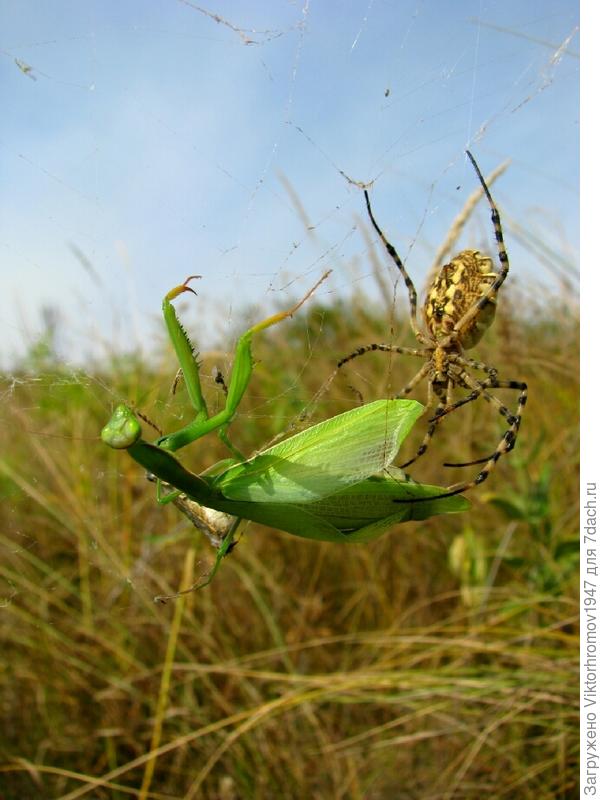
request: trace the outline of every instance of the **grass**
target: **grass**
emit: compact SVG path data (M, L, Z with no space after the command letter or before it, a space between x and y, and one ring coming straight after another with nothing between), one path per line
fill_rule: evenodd
M374 545L340 546L303 540L252 525L209 588L162 606L152 598L191 584L215 556L184 517L153 502L153 489L130 459L101 445L98 435L115 399L128 399L168 430L187 409L184 393L169 397L174 361L166 346L161 368L124 355L85 373L67 373L41 345L21 371L4 380L0 454L1 632L4 656L0 670L0 795L3 800L38 798L298 798L459 800L484 797L553 800L578 796L578 637L577 633L578 429L577 322L568 296L536 306L506 292L498 320L475 354L500 368L502 378L527 379L531 393L517 447L471 497L471 512L400 526ZM248 453L287 427L310 403L329 374L335 359L362 343L390 340L391 309L385 296L376 306L359 295L326 309L317 307L256 339L256 373L230 437ZM443 460L468 460L490 451L504 430L488 405L475 403L450 416L411 475L427 482L452 483L459 471L441 468ZM312 423L357 404L357 392L367 401L399 389L419 366L378 352L354 362L314 407ZM186 464L199 471L224 455L214 435L186 453ZM209 385L212 365L227 366L219 354L203 359ZM395 343L410 342L404 318L396 326ZM417 447L422 426L403 453ZM222 402L216 389L208 403Z

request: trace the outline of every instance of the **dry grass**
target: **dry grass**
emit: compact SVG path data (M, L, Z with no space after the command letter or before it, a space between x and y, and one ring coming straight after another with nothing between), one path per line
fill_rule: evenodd
M153 490L132 460L101 445L97 435L110 410L106 384L172 429L186 398L167 399L172 368L151 372L136 360L116 359L110 373L68 375L55 366L37 363L37 373L4 383L0 452L2 635L0 794L4 800L30 798L324 798L454 800L483 797L552 800L576 797L578 745L577 620L577 321L566 302L534 311L513 298L476 355L500 367L502 377L528 380L530 398L518 447L472 497L472 512L399 527L374 545L340 546L303 540L252 525L209 588L168 605L154 605L152 597L174 591L207 568L213 555L185 519L153 502ZM361 343L390 340L389 312L359 297L326 311L318 308L257 341L255 376L231 437L249 452L282 430L304 409L330 373L334 359ZM447 420L427 455L411 472L421 480L448 483L457 479L440 462L473 458L492 449L503 427L484 403L468 406ZM356 404L356 390L368 401L402 386L414 365L376 353L355 362L319 401L312 422ZM214 436L191 449L186 462L198 470L223 455ZM408 342L404 321L395 342ZM417 432L406 452L419 443ZM211 358L202 367L210 376Z

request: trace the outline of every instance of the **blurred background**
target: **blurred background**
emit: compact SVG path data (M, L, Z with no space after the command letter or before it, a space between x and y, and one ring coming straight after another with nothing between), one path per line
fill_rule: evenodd
M1 404L0 417L0 629L7 658L0 674L0 784L2 797L379 798L575 798L577 766L577 606L579 53L578 4L564 0L517 2L220 2L210 8L186 1L57 3L0 2L0 90L5 110L0 138ZM165 431L175 429L191 416L185 394L169 392L178 365L163 332L159 306L166 291L192 273L204 277L177 306L199 354L210 409L223 405L215 371L229 372L234 339L251 324L298 299L329 268L334 272L298 316L256 338L254 377L230 436L248 454L275 436L401 389L421 362L375 352L353 362L321 393L339 358L370 341L412 346L406 290L368 223L361 188L369 183L375 216L421 291L457 219L465 222L449 251L471 246L496 254L486 202L462 212L478 181L464 155L470 148L485 175L502 168L491 187L502 217L511 270L500 296L497 322L471 355L497 367L501 378L527 381L531 393L517 447L471 497L468 513L400 526L374 545L341 548L251 526L209 589L163 607L152 598L190 584L210 566L214 554L184 517L154 503L154 491L133 461L102 446L97 435L117 401L131 402ZM474 403L451 416L411 475L443 486L472 475L441 464L477 458L493 450L505 428L491 405ZM199 472L225 454L215 436L185 451L185 464ZM406 445L410 457L424 434L423 422Z

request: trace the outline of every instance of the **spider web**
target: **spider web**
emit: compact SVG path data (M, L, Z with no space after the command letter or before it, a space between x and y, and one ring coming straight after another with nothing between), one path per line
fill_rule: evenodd
M576 283L577 203L577 135L578 25L576 5L570 2L469 2L460 4L359 2L220 3L210 7L184 0L155 4L59 3L49 13L34 2L6 5L0 50L0 72L7 113L0 140L3 175L1 226L3 400L28 383L30 402L41 407L47 392L70 382L108 411L122 394L101 377L104 364L120 354L139 352L152 363L164 342L158 311L164 292L191 274L202 274L198 298L181 309L192 340L205 351L226 352L246 326L303 294L329 268L335 272L317 296L324 306L359 293L380 306L393 344L397 316L406 312L406 290L395 269L381 254L375 266L372 229L367 225L361 187L369 185L376 217L401 255L418 288L424 284L452 225L477 185L463 152L469 146L487 174L509 159L510 164L494 189L510 244L511 281L531 296L558 294ZM470 241L495 252L487 207L464 215ZM310 371L320 341L318 333L292 369L297 378ZM275 414L259 397L255 414ZM391 361L387 366L389 387L395 384ZM7 430L15 422L6 416L0 421ZM31 434L41 440L48 433L35 429Z

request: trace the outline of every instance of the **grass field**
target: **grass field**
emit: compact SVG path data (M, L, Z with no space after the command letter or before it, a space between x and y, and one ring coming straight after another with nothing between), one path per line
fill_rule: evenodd
M308 798L368 800L513 798L559 800L578 796L578 323L573 298L566 287L561 297L533 301L533 291L518 297L504 291L498 320L473 355L499 367L501 377L528 381L530 397L517 447L480 488L470 493L471 512L399 526L373 545L340 546L311 542L251 525L209 588L162 606L152 598L185 587L209 567L215 553L175 508L155 505L154 489L127 455L104 448L97 436L115 402L128 399L168 431L189 414L184 392L169 396L176 361L166 344L156 365L129 354L79 373L65 371L42 342L24 365L3 379L0 437L1 635L2 639L0 793L2 800L33 798L244 798ZM391 306L383 291L379 304L359 295L325 308L316 303L255 341L256 373L230 436L248 454L286 428L308 406L339 358L360 344L379 341L411 342L406 318L397 320L390 338ZM503 432L502 421L489 405L478 401L450 416L411 475L425 482L450 484L470 471L442 468L443 460L469 460L491 451ZM315 405L310 423L398 390L417 370L413 360L374 353L352 363ZM185 463L198 472L225 454L216 436L209 436L185 452ZM228 368L226 354L203 354L202 372L210 388L212 366ZM416 449L425 426L419 425L402 453ZM211 408L223 401L219 388L208 389Z

